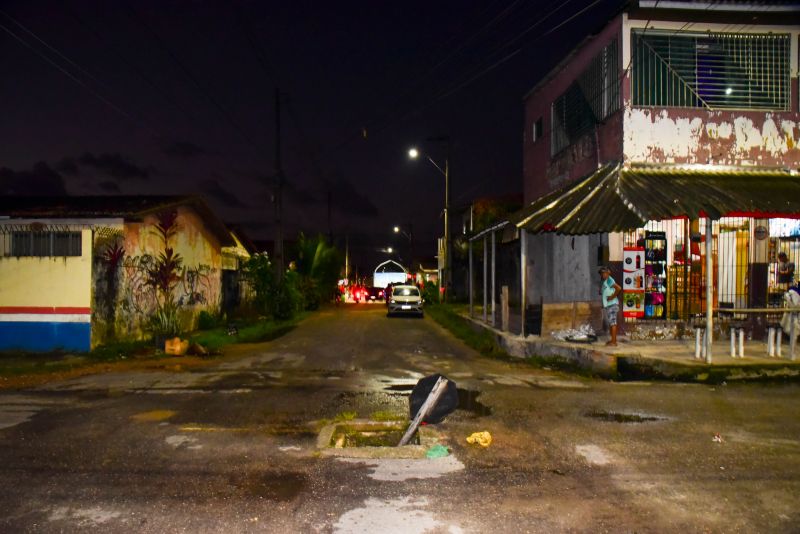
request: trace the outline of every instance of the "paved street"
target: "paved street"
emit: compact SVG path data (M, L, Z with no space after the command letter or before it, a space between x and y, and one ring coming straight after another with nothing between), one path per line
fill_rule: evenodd
M191 372L133 372L88 376L24 391L0 392L0 532L623 532L796 532L800 521L800 386L779 384L715 386L657 383L614 383L560 374L519 363L484 359L442 330L432 319L386 318L383 305L358 305L325 309L273 343L234 347L215 367ZM355 411L360 419L407 411L407 394L418 378L438 371L455 380L461 390L462 407L438 426L453 454L436 460L354 460L321 456L315 445L320 422ZM465 442L472 432L490 431L494 442L486 449Z

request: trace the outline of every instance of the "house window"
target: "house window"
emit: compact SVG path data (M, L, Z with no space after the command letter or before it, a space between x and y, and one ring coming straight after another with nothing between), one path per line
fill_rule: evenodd
M634 105L689 107L712 109L743 109L790 110L790 36L782 34L725 34L721 33L681 34L652 31L635 31L632 35L632 99Z
M81 232L34 231L13 231L11 237L10 250L6 250L6 255L18 257L59 257L82 256Z
M540 116L532 125L532 141L535 142L541 138L543 134L543 121Z
M619 64L617 40L615 38L597 54L576 80L553 103L551 109L551 153L554 155L575 142L598 124L619 109Z

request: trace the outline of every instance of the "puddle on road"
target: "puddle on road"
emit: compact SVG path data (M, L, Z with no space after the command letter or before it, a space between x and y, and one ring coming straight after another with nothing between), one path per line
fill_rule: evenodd
M625 423L642 423L667 420L665 417L634 413L610 412L597 410L586 413L584 416L608 422Z
M492 414L492 409L478 401L477 399L481 392L476 390L468 390L461 388L457 388L458 396L459 400L457 409L471 413L478 417L487 416ZM384 388L384 390L395 391L410 392L416 384L395 384Z
M299 473L289 472L281 473L257 474L245 478L240 481L233 481L233 485L244 491L247 495L260 497L271 500L284 502L293 500L298 495L305 489L308 483L306 476Z
M144 412L129 416L131 419L140 422L156 422L163 421L169 419L174 416L177 412L170 410L151 410L153 411Z

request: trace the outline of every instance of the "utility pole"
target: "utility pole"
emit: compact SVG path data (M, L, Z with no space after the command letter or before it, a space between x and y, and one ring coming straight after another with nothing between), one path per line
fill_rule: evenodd
M328 239L331 244L333 243L332 222L332 192L329 190L327 194L327 214L329 231L328 232Z
M280 100L280 91L278 87L275 90L275 124L276 128L275 135L275 198L274 202L275 206L275 217L276 229L274 247L274 256L276 275L278 281L282 280L284 272L284 260L282 206L283 172L281 162L281 123Z

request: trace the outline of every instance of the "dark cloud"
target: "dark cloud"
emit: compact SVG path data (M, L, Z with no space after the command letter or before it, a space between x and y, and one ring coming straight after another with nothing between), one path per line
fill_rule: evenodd
M106 173L111 176L123 180L133 179L142 180L147 180L154 171L154 167L140 167L124 158L120 153L105 153L97 155L87 152L79 158L78 162L84 166L91 167Z
M351 183L340 175L334 175L331 179L327 181L327 188L331 193L331 197L332 205L344 213L360 217L373 218L378 217L379 211L377 207L369 197L360 191Z
M206 194L228 206L233 207L247 207L238 197L221 186L217 180L210 179L205 181L201 184L202 191Z
M73 158L67 158L65 157L55 165L56 170L64 174L71 175L73 176L78 174L79 170L77 164Z
M164 147L163 152L168 155L176 158L187 159L198 156L205 155L209 153L205 148L190 142L176 141Z
M18 171L5 167L0 168L0 194L6 195L29 196L58 196L67 194L63 178L60 174L51 168L44 162L38 162L30 171Z
M106 192L113 193L120 193L121 189L117 183L112 181L104 181L98 184L98 186L101 189Z

